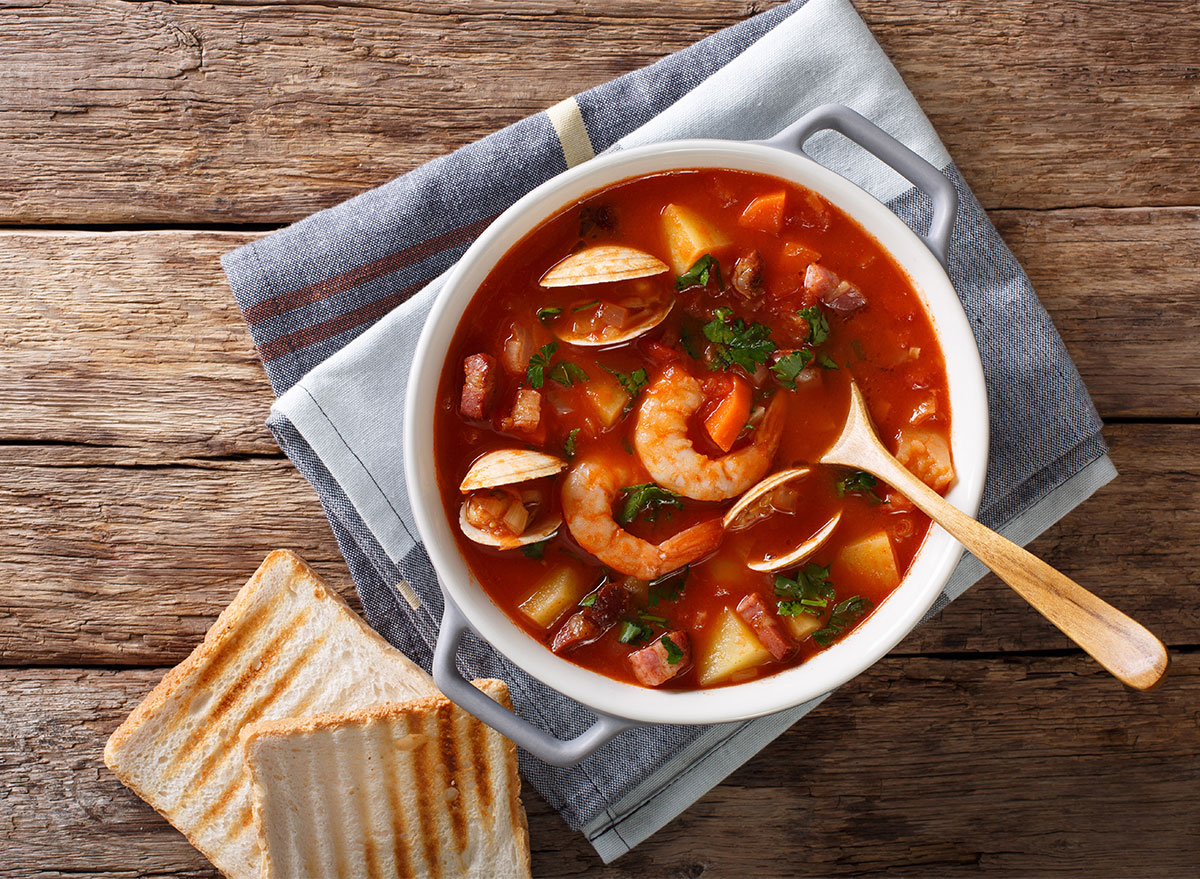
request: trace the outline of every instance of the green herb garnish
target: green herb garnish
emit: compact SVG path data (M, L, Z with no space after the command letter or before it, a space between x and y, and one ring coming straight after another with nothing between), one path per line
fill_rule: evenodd
M534 560L543 560L545 551L548 540L526 545L521 547L521 552L528 558Z
M622 622L619 637L620 643L633 644L642 644L649 640L653 635L653 630L648 626L642 625L638 623L626 620Z
M703 326L704 336L715 345L714 351L717 367L727 369L736 364L749 373L754 373L758 365L766 362L776 347L770 336L770 328L756 321L747 327L743 319L739 317L730 321L732 310L724 307L716 310L714 318Z
M855 595L836 604L826 626L813 633L813 638L821 647L827 647L851 625L873 607L872 603L868 599Z
M782 599L778 604L779 613L784 616L795 616L805 613L819 616L835 597L834 587L829 581L829 568L811 564L797 571L793 579L777 574L774 580L774 591L776 596Z
M677 601L681 596L690 572L690 565L686 565L682 568L664 575L650 582L648 592L648 603L650 607L655 607L661 601Z
M785 387L792 390L796 390L796 381L799 375L813 358L813 353L807 349L800 349L786 352L772 365L771 370L779 382Z
M675 287L678 292L693 286L705 286L709 284L711 278L715 278L717 288L721 288L721 273L718 261L709 254L705 254L696 261L687 272L677 277Z
M544 322L550 318L561 314L563 310L561 307L553 306L540 308L536 314L538 319Z
M593 300L571 308L572 313L576 313L594 308L600 304L600 299L595 299Z
M571 430L564 441L563 446L564 453L567 459L571 461L576 453L576 438L582 429L577 427Z
M622 447L626 454L630 455L634 455L634 449L628 438L629 437L622 437L621 442Z
M853 471L835 485L835 491L839 497L844 497L847 492L855 492L863 494L870 498L874 503L881 503L882 499L877 496L873 490L877 483L876 477L863 471Z
M699 359L701 352L697 345L697 341L690 328L690 321L685 320L681 323L680 330L680 343L687 355L693 359Z
M638 610L638 617L643 623L660 626L664 627L668 625L668 620L664 617L654 615L642 610Z
M585 382L590 380L588 374L578 365L572 362L559 360L547 373L547 377L565 387L571 387L576 381Z
M808 322L809 327L808 340L812 345L819 345L827 339L830 333L830 327L827 319L819 307L815 305L798 311L797 314Z
M592 592L577 603L582 607L590 607L594 606L596 600L597 594L596 592Z
M638 394L648 383L648 376L645 368L640 368L630 373L626 374L602 365L604 369L614 376L628 396L623 412L628 412L632 407Z
M837 370L839 368L835 361L828 355L824 353L817 354L817 362L825 369Z
M673 642L673 640L667 635L662 635L660 642L666 650L667 654L667 660L669 665L677 665L682 659L684 654L681 648Z
M660 509L667 508L683 509L683 502L681 496L652 482L626 487L621 490L625 497L625 501L618 519L622 525L628 525L640 515L645 514L651 521L655 519Z
M557 345L554 341L545 345L535 354L531 356L527 369L526 377L528 385L535 389L539 389L543 386L545 371L557 349Z

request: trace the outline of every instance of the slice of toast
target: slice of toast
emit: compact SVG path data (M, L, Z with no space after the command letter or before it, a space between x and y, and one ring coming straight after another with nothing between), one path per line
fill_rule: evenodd
M242 730L247 775L251 776L254 816L264 853L263 879L334 876L344 879L407 877L414 879L530 879L530 850L514 744L441 696L323 716L256 723ZM482 680L475 684L500 703L509 705L506 686L499 680Z
M380 637L296 555L287 551L273 551L210 629L201 645L161 681L109 739L104 752L105 762L124 783L161 813L230 879L259 879L262 861L238 736L242 726L257 721L346 710L438 694L430 676Z

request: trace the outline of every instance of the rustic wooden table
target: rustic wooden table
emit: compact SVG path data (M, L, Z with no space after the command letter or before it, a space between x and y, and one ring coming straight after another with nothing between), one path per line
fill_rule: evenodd
M724 0L572 0L172 3L113 0L0 0L0 501L0 876L213 876L207 861L101 766L104 739L169 666L182 659L269 549L292 546L349 595L351 582L314 495L262 426L272 395L218 266L218 256L238 244L343 199L582 89L654 60L768 5ZM858 7L915 92L1007 241L1027 268L1093 392L1121 477L1034 544L1037 553L1152 627L1173 649L1167 684L1148 695L1124 690L993 579L982 583L644 845L606 869L532 790L527 796L537 876L1079 875L1180 876L1200 874L1200 621L1194 588L1200 555L1200 85L1200 7L1194 2L1122 3L859 0Z

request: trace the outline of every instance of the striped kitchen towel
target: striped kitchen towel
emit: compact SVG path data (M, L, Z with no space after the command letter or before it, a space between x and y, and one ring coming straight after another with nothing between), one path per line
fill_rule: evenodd
M816 105L847 103L943 170L959 189L962 206L950 251L949 272L977 334L990 394L992 450L981 519L1021 543L1029 541L1114 476L1093 406L1063 345L1025 276L966 186L920 108L847 0L798 0L763 13L647 68L590 90L369 192L226 255L223 264L278 397L268 423L282 447L316 489L355 579L369 621L395 644L428 669L442 607L440 591L407 506L400 438L409 357L444 273L497 214L534 186L601 151L689 136L759 139L772 135ZM572 826L583 831L605 861L620 855L666 823L821 701L777 715L718 727L655 727L626 731L577 767L556 769L522 754L523 773ZM565 738L579 734L592 718L476 641L464 646L460 664L468 676L506 679L519 714ZM828 131L807 145L816 159L860 184L918 229L928 221L922 199L909 185ZM934 613L983 575L980 563L965 557Z

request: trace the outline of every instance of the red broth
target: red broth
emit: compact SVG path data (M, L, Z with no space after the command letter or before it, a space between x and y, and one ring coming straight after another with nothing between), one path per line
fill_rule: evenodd
M845 636L896 588L929 530L929 520L894 491L850 471L813 464L835 439L848 407L850 378L860 385L884 443L927 483L944 492L954 478L948 448L950 412L944 360L929 318L907 275L871 236L841 211L803 187L763 175L725 170L694 170L634 178L599 191L542 224L508 252L480 287L459 323L441 376L434 427L438 480L447 517L458 523L465 496L459 482L483 453L499 449L537 450L564 459L567 469L551 477L491 491L472 502L472 520L504 539L564 512L563 491L581 464L620 475L618 489L654 483L637 444L637 425L655 391L698 381L704 400L686 419L687 454L675 459L667 441L644 445L645 454L681 462L666 478L693 478L695 462L738 454L761 441L768 466L731 468L744 483L733 496L711 501L654 492L666 504L644 509L616 533L658 545L692 525L708 537L696 558L671 553L664 570L685 557L690 564L649 584L649 573L610 547L605 564L586 548L582 513L562 524L548 541L502 550L457 534L461 551L488 595L519 626L569 660L623 682L683 689L732 684L795 666ZM607 243L634 248L666 262L670 269L653 277L565 287L541 287L546 272L573 253ZM713 526L745 490L781 469L810 464L811 472L774 492L755 525L735 531ZM555 333L615 330L645 302L675 302L666 320L630 341L598 347L571 345ZM772 574L752 571L746 561L790 552L840 510L841 518L828 541L803 563ZM594 502L590 516L621 518L633 492ZM481 353L492 363L472 378L478 389L464 393L467 358ZM774 448L765 412L779 396L785 412ZM705 256L712 258L706 283L676 281ZM518 412L537 396L536 421ZM540 377L529 361L546 354Z

